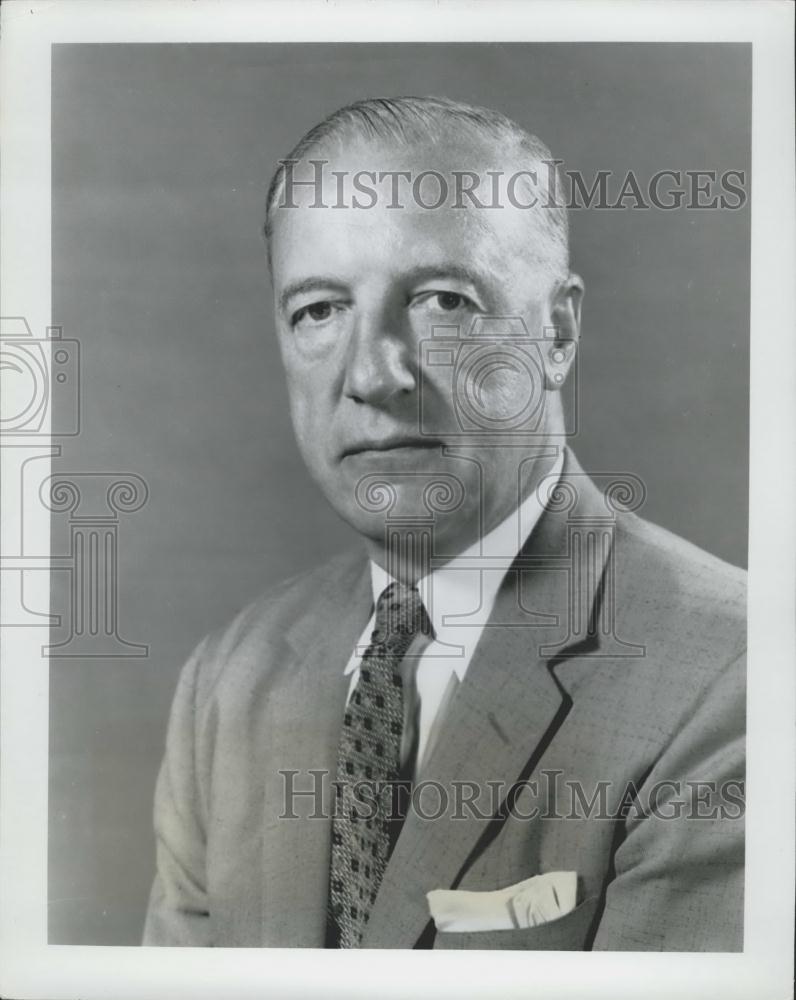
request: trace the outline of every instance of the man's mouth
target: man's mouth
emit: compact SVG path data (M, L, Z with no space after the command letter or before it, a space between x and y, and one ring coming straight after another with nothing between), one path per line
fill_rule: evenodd
M342 458L369 453L387 453L422 449L439 451L444 443L438 439L418 436L391 436L384 438L364 439L347 446L342 453Z

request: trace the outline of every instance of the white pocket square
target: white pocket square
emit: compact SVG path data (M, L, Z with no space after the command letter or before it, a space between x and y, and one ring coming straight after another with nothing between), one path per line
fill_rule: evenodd
M430 913L439 932L468 932L532 928L564 916L575 908L577 892L577 873L572 871L558 871L531 877L514 885L496 891L434 890L426 894Z

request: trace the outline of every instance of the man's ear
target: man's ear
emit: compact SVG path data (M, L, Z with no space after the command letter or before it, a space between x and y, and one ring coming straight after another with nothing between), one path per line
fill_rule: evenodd
M580 337L581 311L581 304L584 292L583 280L576 273L570 273L566 279L558 283L551 295L550 312L551 326L545 329L544 345L545 389L555 391L561 389L574 362Z

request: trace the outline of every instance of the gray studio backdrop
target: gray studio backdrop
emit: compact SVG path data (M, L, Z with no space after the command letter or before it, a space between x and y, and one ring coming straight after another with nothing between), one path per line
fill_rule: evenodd
M363 96L434 93L498 108L541 136L558 156L590 178L600 169L649 177L660 169L746 170L750 171L750 51L746 46L648 44L202 45L56 45L53 54L52 154L53 320L81 344L81 434L63 441L62 471L137 474L150 492L141 510L118 515L118 632L125 641L149 646L146 658L77 657L52 660L50 743L50 941L67 944L135 944L139 938L154 861L151 801L176 674L195 643L263 589L352 543L352 534L324 505L295 453L270 312L271 304L260 231L265 186L274 163L320 116ZM588 211L573 215L573 264L587 282L581 361L581 421L574 447L586 469L635 472L648 486L645 515L735 564L745 564L747 542L749 206L739 211ZM54 514L54 546L69 549L69 517ZM54 603L67 612L67 573L53 573Z

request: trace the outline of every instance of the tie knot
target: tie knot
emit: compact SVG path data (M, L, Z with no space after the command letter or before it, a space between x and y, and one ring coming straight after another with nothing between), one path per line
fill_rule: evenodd
M419 593L416 587L407 587L397 582L393 582L381 593L376 606L375 626L372 638L372 642L390 645L420 633L427 635L432 633L431 623Z

